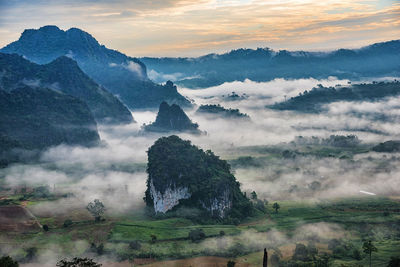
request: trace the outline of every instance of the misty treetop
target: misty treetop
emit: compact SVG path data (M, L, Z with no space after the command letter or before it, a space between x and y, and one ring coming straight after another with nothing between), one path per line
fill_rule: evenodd
M232 118L249 119L249 117L247 114L243 113L240 112L239 109L230 109L232 108L227 109L223 107L219 104L215 105L210 104L206 105L201 105L196 112L199 114L215 114L221 116L225 118Z

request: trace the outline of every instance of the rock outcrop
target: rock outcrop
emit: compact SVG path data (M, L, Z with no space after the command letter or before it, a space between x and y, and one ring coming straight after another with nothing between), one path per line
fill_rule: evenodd
M148 149L148 164L147 171L149 176L147 182L147 189L145 195L145 200L147 205L153 208L156 213L165 213L181 206L200 209L211 218L244 218L252 212L252 204L240 190L239 184L231 173L229 165L223 160L216 156L210 151L204 151L191 144L190 141L183 140L173 135L168 137L163 137L157 140L153 146Z
M198 128L198 123L193 123L190 119L180 107L176 104L169 105L169 104L163 101L160 105L156 120L154 123L144 126L144 130L150 132L188 132L196 134L200 134L202 132Z

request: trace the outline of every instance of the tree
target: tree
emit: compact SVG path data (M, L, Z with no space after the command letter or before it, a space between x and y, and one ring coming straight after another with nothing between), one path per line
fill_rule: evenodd
M50 230L49 229L48 225L45 224L42 226L44 231L46 232Z
M400 267L400 257L396 256L398 257L394 257L392 256L387 266L388 267Z
M280 210L280 206L276 201L273 205L274 210L275 208L275 213L278 213L279 208Z
M19 267L19 266L18 262L13 260L10 256L4 256L0 258L0 266L3 267Z
M267 267L268 263L268 253L266 248L264 248L263 264L263 267Z
M371 240L364 242L363 247L362 246L364 253L369 254L369 257L370 267L372 266L371 263L372 256L372 252L376 252L378 251L376 247L373 245Z
M151 236L151 243L155 243L157 239L157 236L153 234Z
M254 191L252 191L251 194L251 199L256 200L257 198L257 193Z
M102 265L95 262L91 259L87 258L78 258L76 257L69 261L65 259L64 259L60 261L55 265L58 267L98 267L102 266Z
M91 213L94 218L95 216L95 221L97 222L101 220L101 216L103 215L105 211L105 207L103 203L100 200L96 199L95 198L94 202L90 202L87 206L87 210Z
M234 267L236 263L236 262L232 260L229 260L227 263L227 267Z

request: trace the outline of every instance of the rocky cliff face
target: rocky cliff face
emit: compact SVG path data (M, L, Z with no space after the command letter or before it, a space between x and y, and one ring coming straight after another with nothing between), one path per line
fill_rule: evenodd
M190 141L183 140L174 135L167 137L163 137L157 140L153 146L148 149L148 160L147 171L149 175L145 197L146 204L152 207L156 213L165 213L176 207L178 208L182 206L190 208L195 208L203 211L206 217L222 219L229 218L241 218L245 217L252 212L252 206L250 202L240 190L240 186L231 172L228 164L210 151L204 151L191 144Z
M150 181L150 193L153 200L154 208L155 212L165 213L169 210L178 205L181 199L188 199L191 195L189 191L188 187L177 187L173 185L168 186L163 192L158 191L155 187L153 181Z
M216 197L210 199L207 205L205 202L201 202L201 204L206 210L210 212L212 216L218 217L222 218L226 216L227 212L232 208L232 203L231 194L229 189L225 189L222 194Z

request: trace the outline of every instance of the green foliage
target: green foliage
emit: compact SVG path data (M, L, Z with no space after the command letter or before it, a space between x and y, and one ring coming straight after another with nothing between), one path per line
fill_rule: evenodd
M163 137L157 140L154 145L149 148L148 153L148 160L147 171L149 175L147 182L147 189L145 195L145 201L148 206L153 206L153 201L150 192L150 182L154 185L155 189L163 193L168 186L183 187L187 187L192 196L188 199L183 201L186 206L204 209L204 206L209 207L214 199L219 199L227 193L232 206L225 219L229 220L246 218L253 213L253 205L244 195L240 190L240 185L230 171L230 166L226 161L222 160L211 151L204 151L191 144L190 141L181 140L178 136L173 135L168 137ZM214 214L211 213L208 215L219 218L219 214Z
M367 254L371 254L372 252L376 252L378 251L376 247L374 245L371 240L364 242L363 245L363 252Z
M91 259L87 258L78 258L76 257L71 260L70 261L65 259L64 259L60 261L55 265L58 267L98 267L102 266L102 265L95 262Z
M63 227L66 228L67 228L73 224L72 220L70 219L66 219L63 224Z
M276 202L275 202L272 207L273 207L274 210L275 208L275 213L278 213L279 208L280 210L280 205Z
M0 258L0 266L3 267L19 267L19 266L18 262L13 260L10 256L4 256Z

